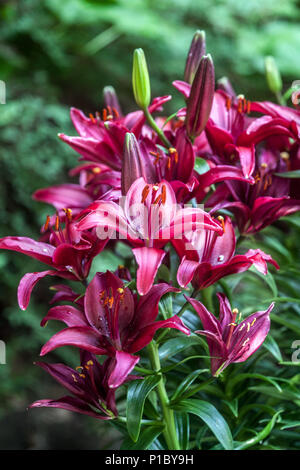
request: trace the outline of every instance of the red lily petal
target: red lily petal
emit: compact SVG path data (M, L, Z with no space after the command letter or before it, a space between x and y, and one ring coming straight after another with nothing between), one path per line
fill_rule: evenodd
M178 316L174 315L174 316L168 319L152 323L146 326L140 330L133 341L128 345L128 349L133 353L138 351L142 349L151 342L156 331L161 328L173 328L178 330L182 332L187 335L190 335L190 330L186 327L182 321Z
M50 338L46 344L42 348L40 354L42 356L59 347L66 346L73 346L81 348L93 353L101 355L103 354L107 354L107 350L103 348L103 346L101 343L101 335L94 328L86 326L79 326L77 327L69 327L60 331Z
M157 271L162 262L165 255L165 251L155 248L142 247L140 248L136 248L132 250L134 254L136 261L138 265L137 276L137 289L140 295L144 295L148 293L153 284Z
M189 97L191 89L191 85L188 83L184 81L176 80L177 81L173 81L172 84L179 92L183 94L184 98L186 99Z
M45 399L36 401L29 406L29 408L35 408L46 407L59 408L83 414L99 419L107 420L112 418L108 416L104 416L92 410L92 408L84 401L76 397L66 396L57 400Z
M5 237L0 240L0 249L4 249L19 252L43 262L47 264L52 265L52 257L55 250L55 247L47 243L39 242L27 237Z
M115 359L116 361L115 365L111 374L108 381L109 388L116 388L120 386L126 379L128 375L133 369L140 358L138 356L134 356L126 352L122 351L116 351Z
M267 274L268 270L267 262L271 263L272 264L277 268L275 269L279 269L279 265L276 261L272 259L271 255L265 254L262 250L258 249L251 249L244 255L247 257L251 260L258 271L265 275Z
M71 327L78 326L89 326L86 318L83 312L72 306L66 305L61 306L56 306L50 309L46 315L41 322L41 326L45 326L48 320L56 320L64 322L67 326Z
M184 256L181 261L180 265L177 272L177 281L180 286L185 288L192 280L195 272L197 269L199 265L200 264L196 261L189 260Z
M58 271L54 271L48 270L48 271L28 273L23 276L19 284L18 289L18 301L19 305L22 310L26 310L30 300L32 290L39 280L43 278L48 275L52 276L59 275Z
M135 314L133 318L133 330L142 328L155 320L158 314L158 307L161 297L167 293L172 292L180 292L180 290L173 287L166 283L160 283L153 286L148 293L140 298L137 307Z
M61 184L63 185L54 186L37 190L33 195L33 199L40 201L53 205L58 211L64 208L84 208L88 206L93 201L87 190L78 185L74 184Z

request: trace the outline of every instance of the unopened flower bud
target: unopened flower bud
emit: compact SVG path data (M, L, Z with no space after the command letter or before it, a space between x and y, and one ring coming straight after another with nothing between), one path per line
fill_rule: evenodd
M206 43L205 32L198 30L194 35L189 51L186 62L184 76L184 80L189 83L192 84L201 59L206 53Z
M128 132L125 137L124 150L122 168L121 178L122 194L125 195L132 184L135 180L144 175L142 169L142 162L140 149L136 138L134 134Z
M187 104L186 125L187 133L192 139L200 135L204 129L209 118L213 102L215 82L213 61L209 54L202 57L193 82Z
M281 76L274 59L272 56L267 56L265 59L265 70L267 82L270 90L275 94L281 92L282 88L282 81Z
M133 62L132 81L133 87L133 91L136 103L143 109L147 108L150 104L151 94L149 74L145 57L144 52L141 48L134 50Z

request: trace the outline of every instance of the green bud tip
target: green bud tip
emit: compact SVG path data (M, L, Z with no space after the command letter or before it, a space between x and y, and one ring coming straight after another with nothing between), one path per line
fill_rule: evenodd
M275 94L281 92L282 88L282 81L280 73L276 64L275 59L271 56L267 56L265 59L265 70L267 82L270 90Z
M134 50L133 60L132 83L133 87L133 91L136 103L143 109L147 108L149 106L151 98L151 92L149 74L144 52L141 48Z

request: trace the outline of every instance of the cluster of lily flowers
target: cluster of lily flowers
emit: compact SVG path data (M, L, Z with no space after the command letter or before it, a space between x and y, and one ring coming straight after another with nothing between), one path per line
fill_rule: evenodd
M54 215L48 216L39 241L24 237L5 237L0 240L0 248L20 252L48 265L45 271L24 274L18 288L18 302L22 311L27 308L33 288L45 275L82 283L86 291L81 295L65 283L54 285L55 294L51 302L52 306L42 321L42 327L50 320L58 320L67 325L45 343L41 351L42 356L62 346L76 346L79 350L81 363L75 370L63 364L37 363L72 394L56 400L38 400L31 407L57 407L86 414L101 419L111 419L117 416L115 393L122 384L138 377L132 374L140 358L138 353L150 343L159 328L173 328L186 335L191 333L178 315L157 321L160 298L167 293L179 293L191 283L196 294L228 275L244 272L253 266L261 273L268 274L268 264L280 268L272 257L258 249L251 249L243 254L236 254L237 236L255 234L281 217L300 210L299 185L286 173L300 169L300 110L268 102L251 102L241 95L237 96L228 80L222 79L215 85L214 66L210 54L206 55L205 34L196 32L188 54L183 81L176 81L172 84L183 96L186 105L170 117L153 117L172 96L162 96L151 100L149 76L143 50L137 49L134 54L133 88L138 110L124 116L113 88L107 87L104 91L105 107L102 112L87 116L79 109L71 108L71 118L78 136L58 135L80 155L80 164L69 173L79 179L77 184L65 183L36 191L33 198L54 206ZM231 363L243 362L260 347L269 331L271 304L267 310L258 312L240 321L237 310L232 308L224 294L218 294L220 309L218 318L194 297L185 297L202 322L203 330L195 332L206 337L211 357L211 373L217 376ZM92 280L88 281L92 261L106 248L114 249L115 238L131 247L136 263L136 271L120 265L116 272L98 272ZM174 247L180 264L173 285L159 280L158 269L163 264L170 266L169 246ZM197 171L197 162L201 162L201 170Z

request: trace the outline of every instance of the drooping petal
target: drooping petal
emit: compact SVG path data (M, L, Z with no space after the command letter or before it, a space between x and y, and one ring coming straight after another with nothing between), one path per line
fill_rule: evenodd
M191 86L190 84L184 81L176 80L177 81L173 81L172 84L179 92L183 94L184 98L186 99L188 98L190 94Z
M220 323L215 317L213 314L211 314L201 302L195 299L185 296L186 300L190 303L195 310L199 317L205 330L205 331L209 331L217 335L221 340L222 336L222 331Z
M48 270L48 271L28 273L24 275L19 284L18 289L18 294L17 292L19 306L22 310L26 310L30 300L32 290L39 280L43 278L48 275L52 276L59 275L58 271L54 271Z
M83 414L99 419L105 420L112 419L112 417L99 414L101 413L96 413L86 402L76 397L66 396L56 400L46 399L38 400L30 405L29 408L35 408L46 407L59 408Z
M33 199L40 201L53 205L58 211L64 208L84 208L93 202L93 201L87 190L76 184L61 184L63 185L53 186L37 190L33 195Z
M160 328L173 328L178 330L182 332L187 335L190 335L190 330L186 327L182 321L178 316L174 315L174 316L168 319L156 322L150 324L141 329L127 346L128 350L133 353L134 353L142 349L151 342L156 331Z
M27 237L5 237L0 240L0 249L12 250L26 255L36 259L47 264L52 265L52 257L55 250L55 247L47 243L39 242Z
M50 338L46 344L42 347L40 355L43 356L53 350L59 347L66 346L73 346L78 347L99 355L107 354L107 350L103 346L103 342L100 334L96 330L91 327L83 326L76 327L69 327L60 331Z
M140 358L137 356L133 356L133 355L123 351L116 351L115 360L115 365L111 374L108 380L108 384L110 388L116 388L120 386L126 379L128 375L133 369Z
M270 263L278 269L279 269L279 265L276 261L272 259L271 255L265 254L262 250L258 249L251 249L244 255L251 260L258 271L265 275L266 275L268 271L268 267L267 263L269 262Z
M184 256L182 259L177 272L177 281L180 286L185 288L192 280L195 272L199 265L198 261L189 260Z
M140 248L136 248L132 250L134 254L136 261L138 265L137 276L137 289L140 295L144 295L148 293L152 286L158 269L161 264L164 257L166 253L162 250L155 248L142 247Z
M64 322L67 326L71 327L76 326L89 326L86 317L82 311L72 306L68 305L64 305L60 306L56 306L50 309L46 315L41 322L41 326L45 326L49 320L56 320Z
M158 314L158 306L161 299L164 294L171 292L180 292L180 290L173 287L166 283L160 283L153 286L148 293L140 298L133 318L133 322L132 326L133 330L142 328L150 323L154 322Z

